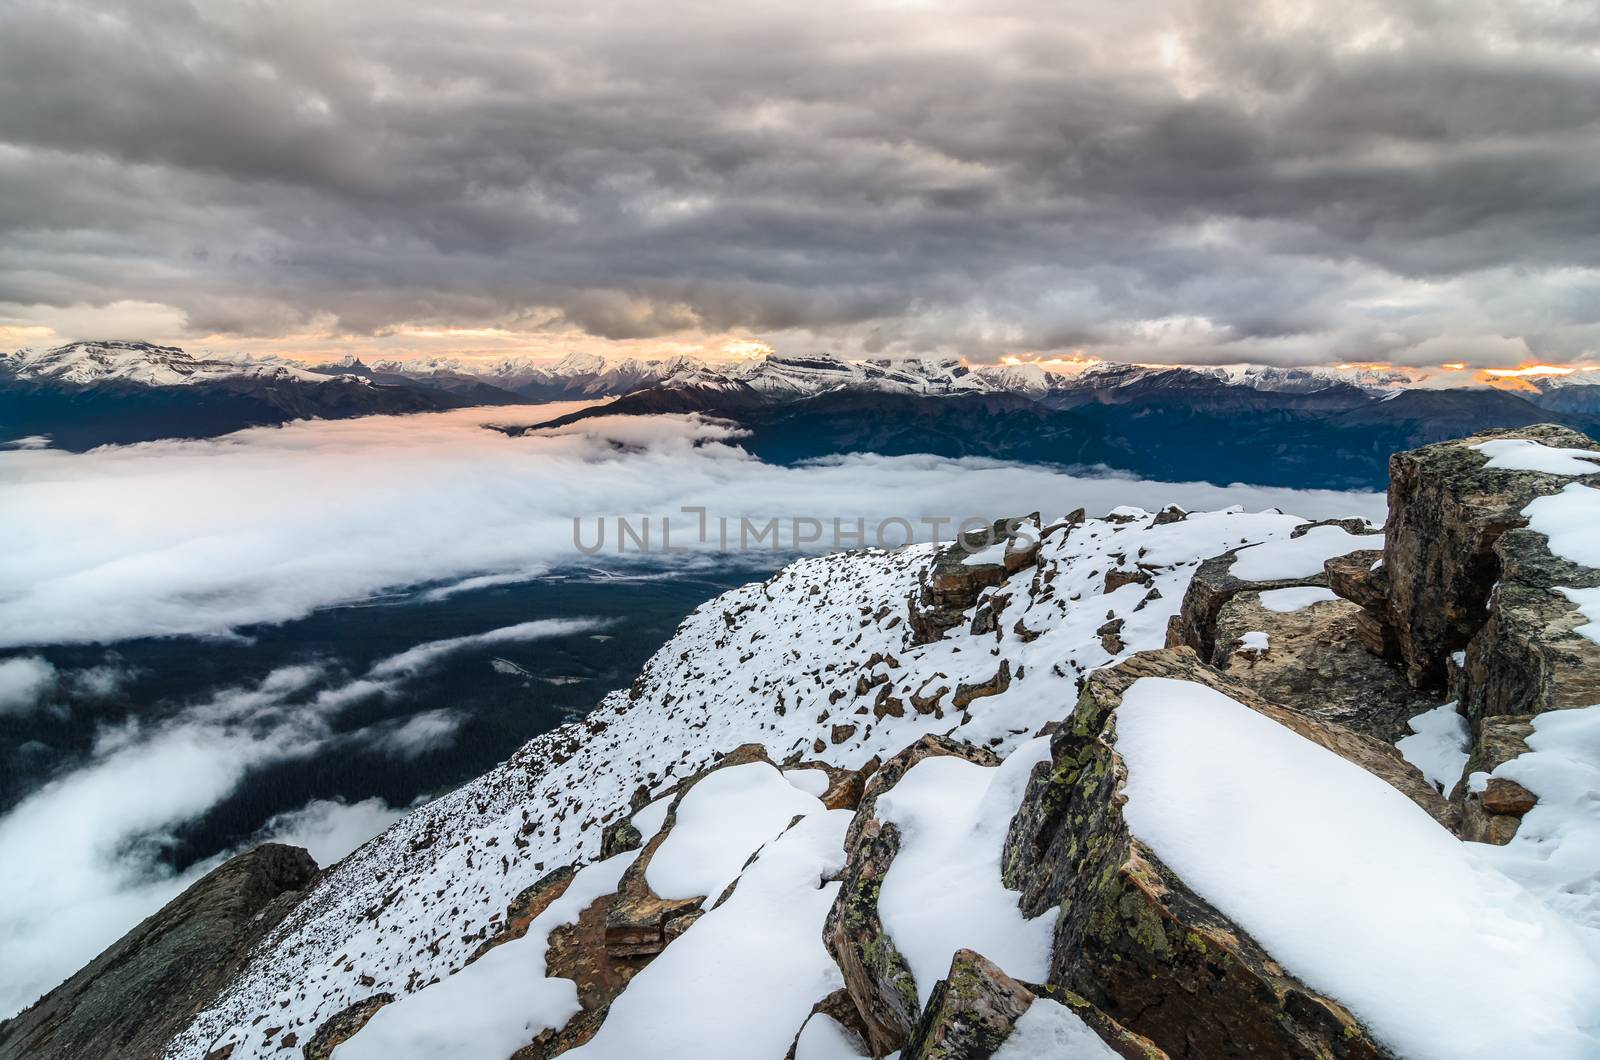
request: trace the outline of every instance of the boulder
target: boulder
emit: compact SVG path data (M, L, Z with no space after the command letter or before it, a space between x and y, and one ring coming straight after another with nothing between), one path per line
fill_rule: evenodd
M1176 621L1170 626L1166 643L1168 647L1187 645L1205 659L1214 657L1217 622L1222 608L1240 592L1311 586L1327 586L1328 582L1325 572L1301 578L1248 581L1236 577L1230 572L1241 549L1234 549L1204 561L1196 571L1187 589ZM1300 536L1314 528L1324 526L1339 526L1353 533L1373 532L1361 520L1328 520L1303 524L1295 528L1292 536Z
M984 590L1001 584L1011 575L1036 563L1042 536L1037 513L1025 520L1005 519L997 521L988 531L969 533L937 553L920 576L918 589L908 601L908 623L914 644L928 643L941 639L947 631L963 623L967 612L976 606ZM1002 543L1006 545L994 559L983 562L968 562L990 545Z
M1536 802L1535 797L1515 782L1491 777L1484 791L1472 792L1469 778L1476 773L1490 773L1504 763L1529 750L1525 741L1533 732L1533 715L1487 717L1480 720L1478 735L1460 781L1452 794L1452 801L1461 808L1461 837L1471 841L1503 845L1513 838L1524 816Z
M1411 797L1442 802L1412 769L1413 781L1391 760L1382 760L1379 741L1269 705L1208 669L1191 651L1182 648L1141 654L1089 678L1073 716L1051 736L1051 760L1036 766L1007 837L1001 866L1005 885L1020 891L1023 914L1057 916L1049 983L1071 990L1111 1018L1171 1054L1195 1058L1260 1057L1375 1058L1390 1055L1343 1006L1288 975L1250 935L1201 898L1150 850L1131 836L1121 811L1127 771L1115 749L1115 711L1125 690L1141 676L1165 676L1209 684L1329 748L1367 766L1382 765L1384 779L1409 785Z
M989 1060L1011 1036L1016 1023L1042 995L1067 1006L1118 1055L1131 1060L1166 1060L1167 1054L1145 1038L1131 1032L1070 991L1022 983L1011 978L983 956L965 948L954 955L948 975L936 984L929 1002L902 1054L903 1060Z

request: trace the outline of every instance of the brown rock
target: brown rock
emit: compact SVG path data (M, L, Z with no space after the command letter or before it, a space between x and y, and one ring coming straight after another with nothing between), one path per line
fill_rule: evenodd
M1437 705L1436 700L1412 690L1401 670L1368 651L1357 622L1363 610L1347 600L1324 601L1291 613L1275 612L1261 606L1259 591L1250 590L1237 593L1222 607L1216 619L1213 664L1266 701L1321 720L1335 722L1390 744L1409 733L1407 720ZM1235 653L1244 633L1254 631L1267 633L1272 651L1245 659Z
M1533 809L1537 802L1537 797L1519 784L1508 779L1492 777L1487 781L1486 787L1479 797L1484 810L1491 815L1506 815L1520 818Z
M995 563L967 563L969 559L991 544L1007 540L1014 520L998 520L988 533L971 533L939 552L921 574L918 589L908 601L908 625L912 632L912 644L930 643L943 637L945 633L963 622L966 612L974 607L985 589L1001 584L1010 575L1036 563L1040 540L1037 516L1029 516L1032 532L1018 535Z
M1186 591L1175 629L1169 629L1167 647L1184 644L1192 648L1204 659L1213 658L1216 648L1215 634L1218 617L1224 605L1240 592L1307 586L1327 586L1327 575L1321 572L1305 578L1248 582L1233 576L1231 569L1241 549L1234 549L1203 562L1196 571ZM1339 525L1352 532L1361 532L1366 529L1359 521L1330 520L1303 524L1294 531L1296 537L1316 527L1328 525Z
M961 683L952 697L952 708L959 710L963 709L974 700L1003 693L1009 687L1011 679L1010 661L1002 658L994 676L982 682L974 684Z
M1107 571L1104 577L1103 592L1108 594L1126 585L1136 584L1148 587L1153 584L1153 576L1149 571L1138 568L1130 569L1114 568Z

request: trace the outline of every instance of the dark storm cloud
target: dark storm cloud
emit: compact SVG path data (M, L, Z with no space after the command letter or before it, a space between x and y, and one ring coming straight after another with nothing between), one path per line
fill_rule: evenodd
M175 306L194 332L261 336L317 325L366 334L403 324L575 328L606 339L749 329L786 347L971 353L1072 348L1150 359L1416 358L1425 339L1567 360L1600 348L1600 59L1600 23L1589 4L1215 2L1104 6L1029 0L984 4L710 3L314 5L144 1L128 6L23 0L0 11L0 302L23 308L132 300Z

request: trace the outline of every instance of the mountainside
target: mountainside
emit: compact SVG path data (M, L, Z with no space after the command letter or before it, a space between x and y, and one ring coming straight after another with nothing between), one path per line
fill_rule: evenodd
M1553 417L1516 395L1489 390L1396 391L1375 399L1341 383L1311 394L1265 392L1182 371L1154 376L1138 372L1113 389L1049 403L1018 393L978 391L935 397L843 387L805 397L776 400L747 387L717 389L663 385L634 392L608 403L535 425L503 428L514 434L604 416L696 412L737 422L749 432L739 444L762 459L784 463L854 452L894 455L920 453L1118 470L1152 478L1335 489L1382 489L1389 453L1482 430L1557 420L1575 428L1600 429L1583 418Z
M282 361L193 357L178 349L139 343L77 343L45 351L20 350L0 357L0 442L40 438L61 449L86 449L98 445L175 438L211 437L247 427L280 424L291 420L434 411L483 402L477 395L461 396L445 388L420 386L409 380L385 381L355 373L330 374Z
M810 558L701 606L626 689L610 694L588 718L533 740L498 769L409 815L317 878L210 999L152 1003L143 1020L183 1028L166 1048L118 1049L72 998L125 996L126 977L161 977L179 960L138 942L153 923L178 931L205 880L79 975L0 1030L0 1056L361 1057L1032 1057L1600 1057L1600 837L1590 804L1600 777L1600 557L1589 529L1600 512L1600 445L1560 427L1537 425L1395 455L1387 530L1275 513L1136 511L1013 519L958 543Z

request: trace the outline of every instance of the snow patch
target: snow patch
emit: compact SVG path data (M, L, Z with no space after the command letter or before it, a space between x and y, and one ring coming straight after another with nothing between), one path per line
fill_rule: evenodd
M821 801L788 782L780 771L766 762L753 762L715 770L694 784L680 801L675 814L675 826L646 866L645 879L656 895L667 900L703 896L713 901L737 878L750 853L782 832L796 816L821 811Z
M1263 591L1259 595L1260 604L1267 610L1279 613L1294 613L1310 607L1316 604L1340 599L1331 589L1314 586L1306 586Z
M883 881L878 900L879 915L916 980L920 1001L926 1005L937 981L945 977L957 949L978 951L1015 978L1041 982L1048 972L1054 917L1026 920L1018 907L1019 897L1000 883L1000 860L1007 828L1019 805L1033 765L1049 759L1049 739L1042 736L1022 745L998 767L984 767L950 755L924 758L877 800L877 816L900 830L900 848Z
M1600 724L1599 704L1583 708L1550 711L1533 718L1534 731L1527 739L1529 751L1499 766L1492 775L1517 782L1539 798L1537 805L1524 816L1514 838L1504 847L1482 847L1482 857L1535 893L1583 930L1591 953L1600 961L1600 875L1596 871L1596 852L1600 850Z
M993 1055L992 1060L1036 1060L1047 1057L1059 1060L1119 1060L1119 1054L1110 1048L1089 1026L1067 1007L1049 998L1037 998L1016 1022L1011 1035Z
M1270 648L1270 637L1265 631L1248 631L1240 637L1239 651L1260 654L1265 654Z
M1552 447L1531 439L1499 439L1478 444L1471 447L1490 457L1484 467L1491 469L1532 471L1560 475L1586 475L1600 472L1600 452L1589 450Z
M1413 734L1401 739L1395 745L1405 759L1419 770L1426 780L1448 796L1460 779L1469 756L1471 735L1467 720L1458 713L1456 702L1452 701L1413 717L1407 722Z
M1352 534L1341 526L1315 526L1297 538L1289 538L1241 549L1230 569L1232 576L1245 581L1268 581L1311 577L1322 573L1327 560L1359 550L1382 546L1381 536Z
M594 1040L568 1054L574 1060L737 1060L748 1057L783 1057L816 1001L844 985L841 974L822 943L822 926L840 885L823 879L844 869L843 843L852 812L817 810L764 846L728 900L702 917L637 975L614 1003ZM729 787L721 808L737 815L742 790ZM756 847L740 847L741 864ZM776 770L766 770L782 784Z

